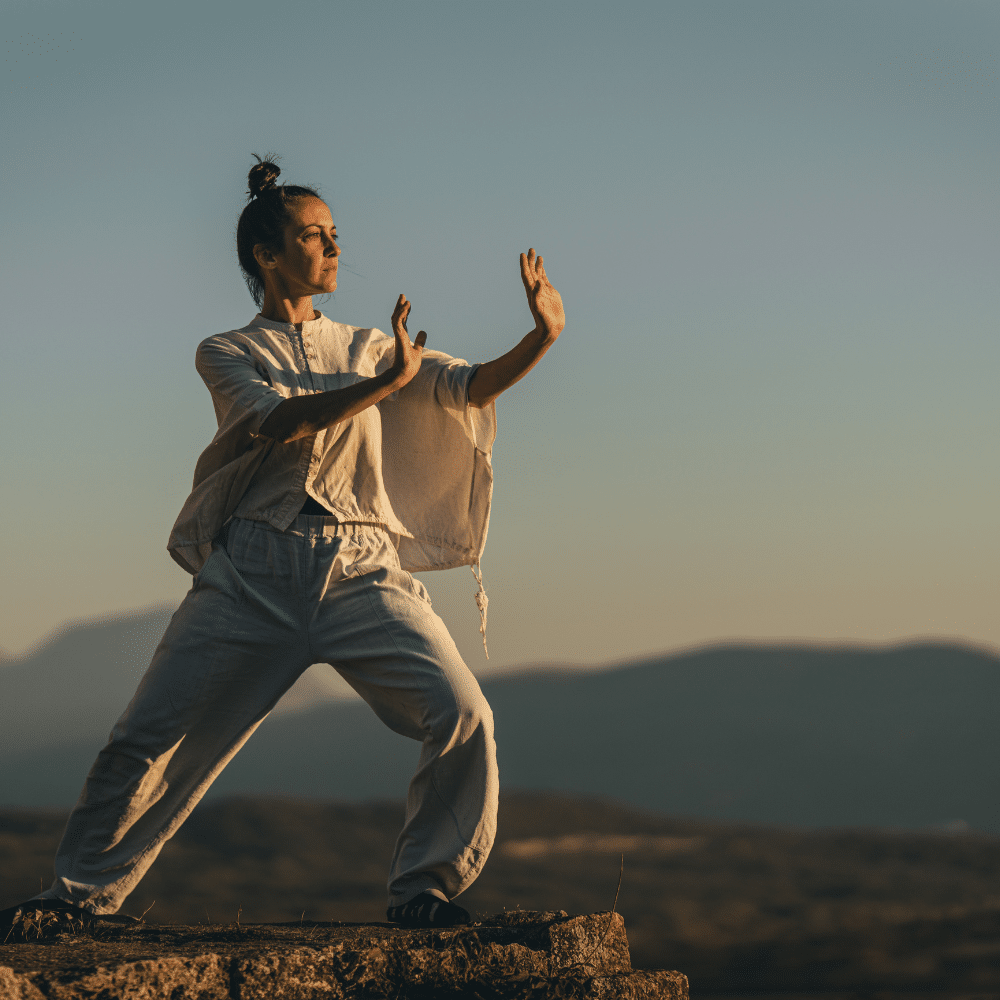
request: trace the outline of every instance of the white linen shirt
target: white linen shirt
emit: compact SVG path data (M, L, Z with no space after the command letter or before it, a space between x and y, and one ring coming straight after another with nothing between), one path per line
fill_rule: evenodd
M334 323L323 314L297 327L257 315L247 327L207 338L197 348L196 367L211 393L219 426L214 439L198 459L192 491L176 520L167 545L171 555L186 571L197 573L209 555L213 540L232 516L268 522L282 532L292 523L308 495L333 512L340 521L379 524L392 535L403 568L411 572L477 564L485 544L492 493L491 450L496 431L494 404L479 410L468 405L468 384L476 367L437 351L424 350L420 371L405 387L347 420L287 444L257 435L266 417L286 398L345 387L385 371L393 364L395 341L380 331Z

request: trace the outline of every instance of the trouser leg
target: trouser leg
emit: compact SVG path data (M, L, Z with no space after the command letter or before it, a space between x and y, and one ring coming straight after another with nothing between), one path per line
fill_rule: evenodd
M97 913L114 913L225 766L309 662L299 627L268 600L263 603L234 567L225 550L217 547L173 618L134 697L92 767L79 800L70 817L56 857L56 880L45 894L72 901Z
M451 899L467 888L483 868L495 835L498 784L491 711L420 584L401 569L385 533L331 526L327 518L301 518L284 534L254 522L235 522L225 548L217 547L175 616L135 696L94 766L59 847L51 895L76 902L96 912L114 913L225 765L297 677L312 661L333 663L389 727L424 744L408 796L406 822L394 853L389 880L389 905L403 904L426 889L438 887Z
M311 633L313 646L337 669L390 729L423 743L419 763L408 792L405 824L394 851L388 884L389 906L403 904L428 888L437 888L453 899L473 882L484 866L495 838L498 784L492 713L473 675L462 660L443 622L432 610L424 587L401 569L385 534L359 532L352 542L356 547L348 578L318 596Z

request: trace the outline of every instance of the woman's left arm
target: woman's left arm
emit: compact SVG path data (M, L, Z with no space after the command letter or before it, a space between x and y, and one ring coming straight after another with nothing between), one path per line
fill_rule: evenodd
M527 255L520 254L520 267L530 309L535 320L535 327L513 349L497 359L478 366L468 385L468 401L473 407L482 408L490 404L503 392L522 378L532 369L555 341L564 328L565 318L561 297L546 276L541 255L536 258L534 249L530 249Z

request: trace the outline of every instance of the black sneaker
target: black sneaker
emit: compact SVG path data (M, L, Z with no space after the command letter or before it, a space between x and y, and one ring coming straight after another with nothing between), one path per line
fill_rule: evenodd
M432 927L447 927L471 924L471 918L469 912L454 903L444 901L429 893L423 892L406 903L387 909L387 919L391 922L407 927L425 928Z

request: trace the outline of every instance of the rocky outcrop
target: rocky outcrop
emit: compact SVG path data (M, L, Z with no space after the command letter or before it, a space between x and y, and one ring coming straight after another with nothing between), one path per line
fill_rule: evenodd
M614 912L571 917L564 912L510 912L467 927L432 930L408 930L385 924L319 923L179 926L169 925L95 925L87 929L54 925L37 931L39 939L0 945L0 1000L300 1000L343 1000L480 998L486 1000L554 997L635 1000L688 997L686 977L676 972L633 971L622 917Z

